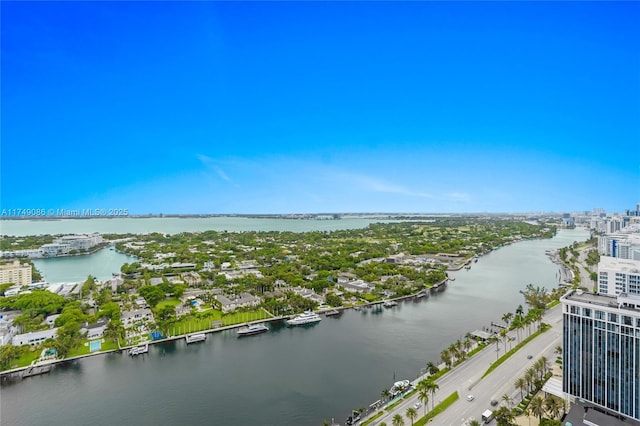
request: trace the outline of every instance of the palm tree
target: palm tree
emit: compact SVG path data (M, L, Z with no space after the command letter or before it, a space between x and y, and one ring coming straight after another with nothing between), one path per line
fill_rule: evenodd
M520 390L521 400L523 399L523 393L524 389L526 389L528 385L526 380L524 377L520 377L514 382L514 386Z
M561 354L562 356L563 350L562 346L558 345L557 347L556 345L555 351L554 351L556 355L560 356Z
M399 414L397 414L393 416L392 422L393 426L404 426L405 424L403 417Z
M436 374L439 370L438 366L437 366L432 362L430 361L426 363L427 370L431 376L432 375Z
M493 413L496 420L499 425L501 424L505 424L509 425L513 422L514 418L513 412L506 407L502 406L493 412Z
M500 336L503 340L504 347L504 351L506 354L507 342L508 334L508 330L506 329L501 329L499 333Z
M426 416L427 405L429 401L429 390L425 388L419 388L418 391L418 396L419 400L423 403L424 407L424 415Z
M481 426L481 424L478 420L474 419L473 419L469 422L469 426Z
M449 350L446 349L441 352L441 358L443 362L448 367L446 368L451 368L452 360L452 356L449 351Z
M414 421L418 415L417 410L413 407L409 407L406 411L406 417L410 419L411 421L411 425L413 426Z
M555 419L557 419L563 407L563 402L558 398L550 394L545 400L545 407L547 412Z
M386 389L386 388L381 391L381 397L385 400L389 398L390 394L390 393L389 389Z
M534 369L533 368L529 368L525 373L524 377L527 383L527 389L530 393L533 389L534 384L536 377L536 373Z
M432 380L427 380L427 382L425 386L428 391L431 395L432 405L432 410L434 407L435 398L434 397L436 392L439 388L439 385Z
M465 351L468 353L473 346L473 343L470 338L467 337L464 341L464 343L463 343Z
M537 416L540 421L545 412L545 406L544 402L542 398L538 396L539 397L535 397L530 401L529 405L529 409L533 415Z
M502 400L507 404L507 408L511 408L510 406L512 401L513 401L511 397L506 393L502 396Z
M508 328L509 328L511 320L513 317L513 313L508 312L504 314L503 313L502 320L506 323L507 327Z

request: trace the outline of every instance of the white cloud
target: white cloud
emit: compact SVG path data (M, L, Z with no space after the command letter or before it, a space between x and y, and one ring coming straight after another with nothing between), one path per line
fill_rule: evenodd
M232 182L232 179L218 166L216 161L210 157L201 154L197 154L197 158L209 169L213 171L222 179L228 182Z

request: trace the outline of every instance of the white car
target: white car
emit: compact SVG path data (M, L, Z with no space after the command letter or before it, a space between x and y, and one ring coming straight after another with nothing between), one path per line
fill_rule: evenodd
M420 408L422 405L422 403L421 402L417 402L414 406L414 407L416 410Z
M472 401L474 400L474 396L472 395L468 395L467 397L467 401Z

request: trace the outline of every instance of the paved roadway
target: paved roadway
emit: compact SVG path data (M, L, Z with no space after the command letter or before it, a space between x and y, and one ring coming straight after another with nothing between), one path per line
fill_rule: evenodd
M432 419L431 425L454 426L461 425L471 417L481 421L481 413L487 409L496 408L490 406L490 401L494 399L503 404L502 397L505 393L511 395L514 400L520 402L520 391L515 388L514 383L517 378L523 376L527 368L543 355L552 363L555 359L554 349L561 344L562 327L561 304L545 313L543 321L551 325L550 329L527 344L482 380L481 377L492 362L496 362L496 344L490 345L474 356L453 369L437 381L439 388L435 395L435 405L452 393L458 391L460 398L442 413ZM412 423L405 415L407 408L412 407L419 401L416 394L398 405L390 412L374 421L371 425L379 425L384 422L388 425L392 425L392 419L395 414L403 415L406 426ZM424 406L418 410L420 417L424 416ZM468 395L474 395L473 401L466 400ZM500 355L504 354L501 341ZM511 332L513 338L516 332ZM432 402L428 401L431 409ZM416 384L420 378L412 383ZM530 354L533 358L527 359ZM524 335L528 333L525 328Z

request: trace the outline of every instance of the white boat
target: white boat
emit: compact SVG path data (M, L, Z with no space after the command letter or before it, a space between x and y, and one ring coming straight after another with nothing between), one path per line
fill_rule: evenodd
M240 328L237 332L237 334L239 337L257 334L263 333L269 331L268 327L261 323L259 324L252 324L248 326Z
M388 300L384 302L383 305L385 308L390 308L396 306L397 306L398 303L396 301L390 300Z
M186 338L186 342L187 344L201 342L206 340L206 335L203 333L198 334L187 335Z
M286 321L287 325L301 325L315 323L321 321L321 317L315 313L311 311L305 311L305 312L294 317Z
M336 310L337 309L333 309L325 312L325 316L336 316L340 314L340 311Z

